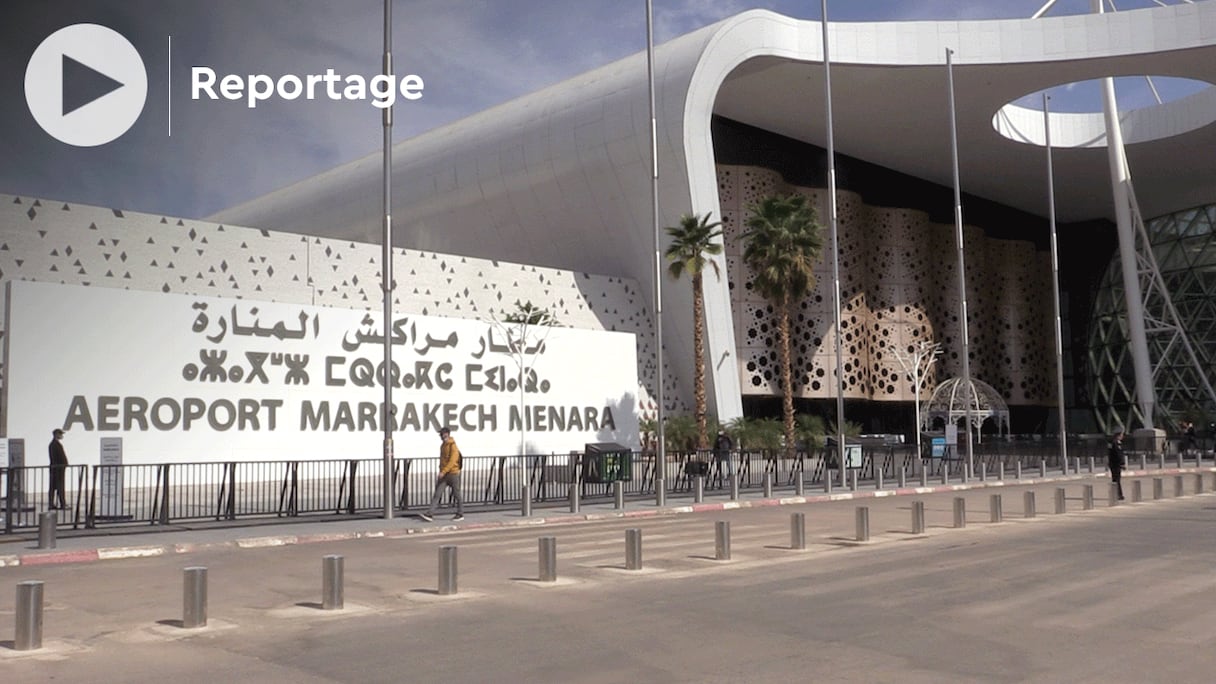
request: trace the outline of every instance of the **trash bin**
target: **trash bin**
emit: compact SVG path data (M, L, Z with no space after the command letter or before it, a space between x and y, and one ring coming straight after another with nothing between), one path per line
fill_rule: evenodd
M627 481L632 479L632 450L628 447L615 443L603 442L585 444L583 464L582 481L589 483L607 483L615 481Z

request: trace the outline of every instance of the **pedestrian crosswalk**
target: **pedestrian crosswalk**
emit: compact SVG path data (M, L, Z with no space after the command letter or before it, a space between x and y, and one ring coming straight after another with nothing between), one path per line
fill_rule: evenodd
M564 581L606 583L625 581L625 529L641 528L646 570L631 576L649 582L694 578L712 592L748 592L793 602L834 602L896 612L931 611L962 624L1006 623L1011 615L1025 615L1027 628L1055 635L1115 627L1131 618L1155 612L1164 617L1153 638L1184 645L1210 644L1216 640L1216 617L1189 609L1216 589L1216 576L1188 556L1161 549L1160 519L1207 525L1211 518L1201 500L1176 499L1062 515L1045 514L1031 521L1013 517L1000 524L987 523L987 510L968 529L951 529L940 519L925 536L898 529L909 515L907 504L892 504L877 514L873 542L855 543L848 525L852 508L825 517L820 508L807 513L807 550L792 550L788 512L699 515L552 526L427 534L429 543L458 545L475 563L494 563L521 569L536 563L538 536L556 537L559 572ZM714 522L730 519L732 560L715 561ZM1180 542L1192 545L1196 528L1178 532ZM1157 525L1141 539L1138 525L1147 528Z

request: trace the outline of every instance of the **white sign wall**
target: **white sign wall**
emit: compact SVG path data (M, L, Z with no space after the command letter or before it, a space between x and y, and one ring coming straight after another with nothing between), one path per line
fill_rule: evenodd
M124 463L365 458L382 457L383 331L379 315L363 311L28 282L11 282L5 340L4 435L35 438L58 426L66 430L65 445L73 463L87 462L102 437L122 437ZM593 441L614 441L638 447L636 347L633 334L554 328L542 342L533 335L522 353L527 371L522 414L516 358L500 329L479 321L401 314L391 322L395 453L399 457L436 455L438 428L450 425L465 455L517 455L522 428L529 453L567 452Z

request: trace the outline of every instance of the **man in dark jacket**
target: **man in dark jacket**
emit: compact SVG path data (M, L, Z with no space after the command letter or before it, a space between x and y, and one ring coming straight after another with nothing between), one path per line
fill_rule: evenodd
M49 508L53 509L60 508L66 508L65 485L65 478L68 461L64 448L61 441L65 431L56 428L53 432L53 438L48 447L49 460L50 464L50 477Z
M1124 437L1124 433L1122 429L1117 429L1112 437L1108 451L1108 467L1111 473L1111 481L1116 487L1116 491L1118 500L1123 500L1124 498L1121 482L1121 474L1125 464L1125 460L1122 443Z
M719 465L719 474L724 477L729 478L733 475L733 470L731 460L731 453L733 446L731 439L724 429L720 429L714 444L715 457Z

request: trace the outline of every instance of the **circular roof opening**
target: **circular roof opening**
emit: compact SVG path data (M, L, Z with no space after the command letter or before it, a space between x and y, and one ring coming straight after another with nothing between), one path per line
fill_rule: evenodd
M1103 110L1103 78L1060 85L1021 97L1004 106L993 115L992 124L997 133L1015 142L1045 146L1042 94L1049 96L1052 146L1066 148L1101 148L1106 146L1106 131ZM1192 79L1157 76L1137 76L1114 78L1124 139L1127 144L1147 142L1183 134L1216 123L1216 89L1209 83Z

